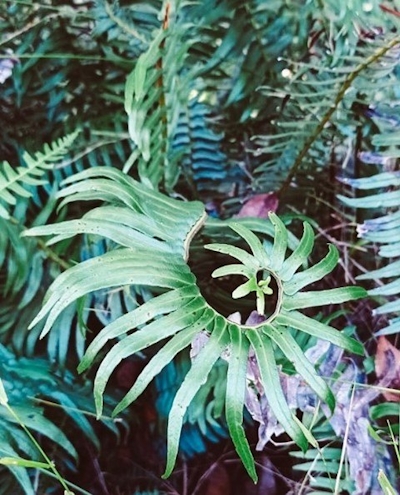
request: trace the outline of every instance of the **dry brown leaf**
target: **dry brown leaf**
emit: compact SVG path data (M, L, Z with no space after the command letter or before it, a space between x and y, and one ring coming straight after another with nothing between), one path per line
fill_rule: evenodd
M379 386L388 387L395 389L400 390L400 351L394 346L383 336L378 338L378 342L375 359L375 368L377 376L379 380ZM382 393L386 401L396 402L400 402L400 393L398 394L387 391Z
M255 195L248 200L242 207L236 217L249 217L268 218L268 213L277 211L279 205L279 201L277 195L273 192L268 193Z

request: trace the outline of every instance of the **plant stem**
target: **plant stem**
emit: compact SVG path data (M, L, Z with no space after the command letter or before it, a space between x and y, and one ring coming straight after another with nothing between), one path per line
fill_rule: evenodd
M377 61L391 49L400 43L400 36L397 36L384 46L382 47L355 68L355 70L348 75L340 88L332 105L326 112L312 134L308 138L305 142L301 150L293 164L288 175L279 191L278 195L282 197L290 185L293 178L297 172L303 160L314 143L323 130L325 126L329 121L343 99L347 91L351 86L356 78L366 69L371 65Z
M69 269L72 265L64 260L60 257L48 246L46 244L42 239L35 238L36 243L42 251L46 253L47 257L56 263L65 270ZM14 217L10 217L9 220L13 224L18 226L23 229L27 228L22 224Z
M3 404L14 419L18 422L21 427L25 432L47 463L49 468L54 474L57 479L64 489L66 495L74 495L69 489L64 478L60 474L51 460L47 455L30 431L21 420L15 411L7 403Z

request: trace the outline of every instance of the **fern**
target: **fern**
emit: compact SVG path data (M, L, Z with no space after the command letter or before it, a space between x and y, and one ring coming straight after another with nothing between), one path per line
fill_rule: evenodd
M155 187L162 186L170 192L176 183L180 173L178 165L180 154L174 154L173 139L176 131L176 127L182 105L186 107L190 89L189 72L183 73L183 64L190 44L183 38L184 26L178 26L170 27L171 20L170 4L167 3L162 27L158 32L147 51L140 56L132 73L128 76L125 91L125 110L128 115L128 124L130 136L137 147L137 152L132 156L131 161L137 158L138 173L142 180L149 181Z
M397 296L400 292L400 263L399 259L400 253L400 195L398 189L400 183L399 172L395 170L390 171L390 165L387 170L372 176L356 179L342 179L343 182L360 191L366 191L363 197L350 198L342 195L337 196L343 203L353 208L372 210L377 210L381 216L366 220L357 228L359 237L379 246L378 255L384 259L390 259L388 264L375 270L368 271L357 278L360 280L389 279L389 282L369 290L369 295L387 301L373 311L375 315L393 315L389 321L389 325L376 332L375 336L394 334L400 332L400 301L390 296ZM387 124L387 117L378 114L375 121L382 126L381 133L376 135L372 143L377 151L364 153L360 156L368 163L376 163L379 167L383 164L390 164L390 160L397 156L397 150L393 148L399 143L398 130L399 124L395 123Z
M361 106L379 104L376 96L379 85L385 85L390 88L397 80L393 55L400 42L399 36L394 36L388 40L386 36L376 37L373 44L365 43L361 36L349 39L345 47L340 38L334 43L326 43L326 27L321 20L323 27L316 43L321 44L330 55L321 60L316 49L310 52L305 61L288 60L283 72L287 81L285 88L274 86L265 86L261 88L262 93L282 107L282 112L275 120L264 136L259 135L256 139L258 145L257 154L262 151L265 161L254 172L261 184L267 186L266 180L283 195L293 181L301 186L313 187L307 179L307 173L315 173L324 168L334 155L343 155L342 144L346 139L353 142L356 138L360 118L357 112ZM344 6L339 15L343 17L344 25L341 29L350 29L355 9L362 9L362 2L354 2L360 5ZM368 13L360 22L372 29L373 14ZM333 3L326 2L323 8L332 14L337 10ZM384 29L385 33L391 29L392 24L389 19Z
M59 161L62 157L70 148L73 142L78 135L77 131L67 136L59 139L50 145L45 145L43 152L38 152L32 157L26 151L23 155L22 158L26 166L19 166L14 170L8 162L2 162L2 169L0 172L0 190L1 200L8 205L15 205L18 197L30 197L31 193L26 188L26 186L37 186L47 183L43 177L47 171L53 168L55 162ZM0 216L6 219L10 217L9 213L4 205L0 203ZM24 189L21 184L25 185Z
M183 456L188 459L207 450L207 442L217 443L228 436L227 425L223 416L227 366L223 360L219 360L211 371L206 383L200 389L189 406L186 416L186 420L183 426L180 444L180 451ZM164 427L175 396L185 377L190 368L190 359L187 353L182 353L178 358L168 364L155 378L156 399L155 404L160 420L160 425Z
M249 349L253 348L256 354L266 395L276 416L289 435L305 450L307 439L302 428L286 403L281 387L274 356L275 348L279 348L293 363L299 372L321 398L333 409L334 398L328 387L304 356L291 334L291 327L330 341L353 352L362 353L363 349L359 343L326 325L320 324L299 312L303 308L339 303L364 296L365 290L355 287L303 293L302 288L322 278L334 268L338 259L336 250L331 246L325 259L306 271L295 273L309 256L313 245L312 227L305 223L303 237L293 253L286 259L288 233L283 223L275 215L271 217L275 240L268 253L253 232L237 222L227 224L250 246L251 254L238 247L222 244L212 244L206 247L237 259L243 264L229 265L216 271L215 276L240 273L248 279L258 302L266 286L257 281L257 273L269 273L277 285L277 302L274 312L256 328L232 323L215 311L203 297L186 262L191 240L206 219L201 203L182 203L150 190L115 170L102 168L89 170L68 179L69 186L60 193L64 204L78 200L102 200L110 204L92 210L81 219L30 229L25 235L54 235L50 244L84 232L93 232L111 239L120 247L71 268L57 278L48 291L45 305L30 326L47 318L41 335L46 335L61 312L76 299L94 290L130 284L152 287L161 293L135 310L122 316L104 328L89 346L79 367L81 372L88 368L110 339L119 340L103 359L96 375L94 392L97 411L101 415L104 390L111 374L121 360L166 338L171 338L147 365L135 384L116 408L114 414L123 410L136 399L152 379L175 355L186 347L201 330L206 330L211 337L194 362L174 400L170 414L166 476L170 474L175 463L184 415L192 399L205 381L218 357L229 345L231 356L229 361L226 396L226 413L229 430L238 453L252 478L256 479L255 466L242 426L246 364ZM131 328L143 327L131 334Z
M55 447L64 451L61 457L65 458L67 454L72 460L77 461L77 453L76 449L64 432L52 421L45 416L41 403L57 405L62 407L81 432L99 449L100 443L94 430L83 411L91 412L92 406L86 395L85 386L79 385L74 381L71 374L67 373L63 379L52 371L47 361L38 358L32 359L25 358L17 359L15 355L4 347L0 346L1 363L0 368L2 382L10 404L12 408L27 428L43 436L54 443ZM25 433L10 415L8 410L0 406L0 420L2 433L0 437L0 457L18 459L22 457L37 461L41 460L35 447ZM29 463L24 467L10 461L7 466L23 488L26 494L35 494L29 474ZM116 434L119 432L113 422L102 418L102 422Z

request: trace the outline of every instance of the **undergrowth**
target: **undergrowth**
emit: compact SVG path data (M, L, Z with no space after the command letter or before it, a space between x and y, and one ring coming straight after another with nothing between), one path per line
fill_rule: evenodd
M395 494L399 465L399 299L400 196L398 191L400 2L367 1L248 1L225 0L185 1L2 1L0 7L0 152L0 293L0 387L0 494L211 494L294 493Z

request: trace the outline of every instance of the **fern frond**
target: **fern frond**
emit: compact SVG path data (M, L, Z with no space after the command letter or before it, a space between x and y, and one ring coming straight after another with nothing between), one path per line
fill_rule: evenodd
M360 157L366 163L374 164L384 169L380 173L367 177L355 179L340 179L346 184L357 190L365 192L362 197L349 198L343 195L338 196L341 201L348 206L377 212L379 214L375 218L367 219L357 227L359 237L377 245L379 257L390 260L386 265L359 276L358 280L369 280L384 279L385 283L369 290L369 294L373 297L380 298L381 305L374 310L375 315L392 315L389 320L389 325L378 331L375 335L385 335L397 333L399 328L400 303L396 297L400 292L399 266L400 248L400 210L399 173L395 168L395 160L400 142L399 128L400 123L390 119L383 111L372 114L373 118L380 130L372 140L373 152L363 152ZM382 304L382 298L388 302Z
M13 169L9 163L5 162L2 163L0 173L0 192L1 200L8 205L15 205L18 196L25 198L32 196L26 187L42 185L47 182L44 177L47 171L53 168L55 163L61 159L70 149L73 142L78 135L78 131L57 140L50 145L46 144L42 152L37 152L32 156L25 152L22 157L26 166L20 166ZM0 216L9 220L9 213L4 205L0 203Z
M100 199L117 207L115 217L109 215L111 206L105 205L94 210L100 230L112 220L113 228L100 231L115 242L115 249L74 266L59 276L48 290L44 306L30 326L46 319L42 334L49 332L57 317L76 299L99 289L129 285L153 287L159 294L142 305L118 318L103 329L90 344L79 366L81 372L90 366L98 354L110 340L118 339L102 361L96 375L94 395L98 414L102 412L104 391L111 374L122 360L165 339L170 339L151 360L135 384L116 408L115 414L123 410L143 392L150 380L174 358L202 330L211 336L194 361L173 401L168 428L168 447L166 477L170 474L175 463L185 413L196 393L207 378L219 357L230 344L238 347L239 364L231 357L226 404L228 424L239 454L251 477L256 480L254 463L241 428L240 404L232 397L243 371L249 346L255 349L266 394L274 413L290 436L305 450L307 439L286 402L281 386L274 355L278 348L292 362L297 370L321 398L333 409L335 400L325 383L305 357L291 336L292 327L315 335L312 319L308 328L301 314L292 310L322 304L333 304L365 296L365 290L355 287L312 292L300 292L303 287L332 270L337 258L333 251L319 264L299 274L293 272L307 260L308 249L303 248L310 242L309 227L305 226L304 235L308 240L300 243L292 256L286 257L290 237L283 222L272 213L268 230L274 233L273 244L267 253L256 235L239 222L226 222L249 246L252 254L239 247L226 244L211 244L205 247L237 259L246 267L243 273L249 280L250 291L255 291L258 311L263 307L258 302L271 292L264 281L267 273L277 283L277 300L275 310L254 328L232 323L210 306L203 296L187 263L189 244L205 219L201 203L173 200L149 189L114 169L93 168L68 179L69 186L60 193L64 204L78 200ZM30 229L24 235L56 235L55 239L64 239L85 231L94 232L88 222L68 222ZM362 353L364 349L358 342L326 325L319 324L318 336L353 352ZM284 281L280 273L295 274Z
M178 25L170 17L170 4L166 4L163 25L146 51L139 57L133 70L127 79L125 90L125 110L128 115L128 127L131 138L137 147L136 159L139 175L143 181L148 181L155 187L161 186L170 192L174 186L181 172L179 162L181 155L174 152L173 144L177 123L182 109L187 107L190 88L190 71L183 72L185 59L189 48L189 43L183 35L185 31L184 26Z

